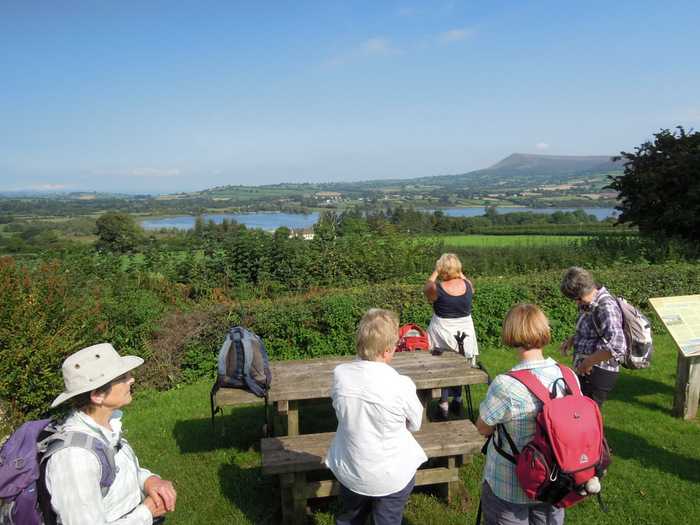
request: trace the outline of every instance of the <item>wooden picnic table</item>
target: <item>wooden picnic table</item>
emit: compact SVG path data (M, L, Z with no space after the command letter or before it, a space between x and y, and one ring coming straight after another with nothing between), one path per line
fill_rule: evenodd
M268 401L272 403L277 415L287 418L287 435L292 436L299 435L299 401L330 398L334 369L337 365L355 360L355 356L344 357L322 358L309 360L277 361L271 363L273 382L268 394ZM424 407L424 421L427 421L427 408L429 401L435 397L439 397L441 388L446 387L488 383L488 376L484 370L472 367L469 361L457 353L448 351L440 355L433 355L428 352L408 352L395 354L391 365L401 374L410 377L416 385L417 390ZM276 435L281 434L276 427Z

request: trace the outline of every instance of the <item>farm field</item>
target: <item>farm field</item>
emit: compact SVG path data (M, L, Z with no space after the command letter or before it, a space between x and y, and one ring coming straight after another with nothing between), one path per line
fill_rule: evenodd
M566 235L562 236L554 235L448 235L429 238L441 241L447 246L466 247L487 247L524 246L562 245L573 244L589 238L585 236L580 236Z
M259 441L261 425L264 419L261 407L242 407L227 411L225 416L217 416L216 430L210 424L208 394L211 382L205 380L165 392L143 391L138 394L132 406L126 408L125 422L129 440L134 446L143 465L176 482L179 495L177 512L168 517L168 523L187 525L218 523L270 525L279 523L277 487L273 480L262 475L260 468ZM604 484L604 496L610 512L602 514L595 501L588 501L567 511L566 524L626 524L643 525L700 522L700 505L696 504L700 483L700 424L671 418L676 358L676 350L669 335L658 335L656 341L655 362L650 370L633 372L623 371L615 392L603 409L607 436L613 451L613 463ZM461 525L474 522L483 459L479 456L460 470L467 497L448 506L424 489L413 494L406 511L404 525ZM302 432L333 430L334 424L330 408L315 406L302 419ZM484 348L481 357L491 375L504 371L515 363L513 352L504 349ZM333 524L334 499L327 499L312 506L315 525ZM473 387L477 405L484 395L486 386ZM554 344L548 348L547 354L560 360Z

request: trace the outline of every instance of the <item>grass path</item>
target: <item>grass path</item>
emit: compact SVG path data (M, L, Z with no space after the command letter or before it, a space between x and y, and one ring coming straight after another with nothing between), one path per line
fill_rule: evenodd
M278 497L273 480L262 476L257 445L263 416L260 407L243 407L227 411L225 418L217 417L217 431L213 433L209 418L208 382L201 382L164 392L140 392L126 412L127 437L137 451L143 465L176 482L179 494L178 509L168 520L169 525L226 524L278 524ZM616 524L651 525L700 523L700 424L676 419L670 415L675 377L676 350L669 336L656 336L656 355L651 371L623 372L612 398L604 407L607 436L613 450L613 464L604 483L604 496L611 511L607 514L601 513L594 501L587 501L567 511L567 525ZM447 506L426 491L412 495L403 523L411 525L461 525L474 522L483 459L477 456L472 463L462 468L461 474L469 499ZM491 375L505 370L514 364L513 352L502 349L486 349L482 358ZM327 408L313 407L302 419L302 431L322 431L334 428ZM333 524L334 501L327 500L315 508L314 520L317 525ZM478 402L487 390L481 386L473 389ZM553 348L547 353L556 358Z

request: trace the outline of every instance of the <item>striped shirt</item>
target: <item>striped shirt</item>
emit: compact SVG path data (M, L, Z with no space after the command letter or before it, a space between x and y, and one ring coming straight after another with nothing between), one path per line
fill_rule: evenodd
M600 349L611 351L612 359L594 365L603 369L615 372L619 372L619 364L624 358L627 346L622 325L622 313L615 298L609 293L605 287L601 287L590 304L579 306L579 317L573 343L574 347L573 360L574 368L589 355Z
M521 382L505 374L501 374L496 377L490 385L485 398L480 407L480 417L487 425L494 426L502 423L519 451L534 437L536 428L536 417L543 405ZM515 465L499 454L496 450L491 439L488 447L483 476L494 494L501 499L515 504L530 504L534 501L528 498L522 490L518 482L515 470ZM521 362L510 370L530 370L549 391L557 379L563 376L555 360L548 358L544 360ZM510 452L507 440L502 436L502 446L506 452ZM563 394L563 385L561 381L557 385L558 398Z

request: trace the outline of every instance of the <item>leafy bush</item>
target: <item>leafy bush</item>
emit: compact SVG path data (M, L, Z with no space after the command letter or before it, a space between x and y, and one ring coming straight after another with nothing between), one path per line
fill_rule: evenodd
M0 397L10 402L10 417L22 414L35 414L42 408L46 408L52 397L62 390L61 376L57 372L63 359L75 350L99 340L102 330L102 317L99 311L99 290L86 291L70 273L61 272L56 262L43 264L33 272L16 264L11 257L0 258L0 287L3 291L3 299L0 308ZM76 294L75 289L83 289L82 293Z
M401 323L416 322L427 327L433 311L422 295L419 285L396 284L333 290L280 299L247 301L243 304L250 328L263 338L272 360L302 359L328 355L350 355L354 353L354 332L361 315L371 307L388 308L400 313ZM533 302L542 307L550 319L553 341L560 341L572 334L578 313L575 304L562 296L559 290L561 270L512 277L490 277L477 279L473 316L479 344L484 348L500 346L501 323L510 307L519 302ZM648 297L700 293L700 265L676 264L663 266L627 265L595 272L595 277L613 293L623 296L650 313ZM240 314L232 308L211 317L209 325L202 329L183 365L183 374L190 379L203 371L212 374L210 366L228 327L240 323ZM662 331L662 326L657 322L653 329Z
M164 388L214 373L217 352L227 329L245 317L250 327L263 337L272 359L300 359L329 355L350 355L354 353L354 334L359 317L370 307L391 308L399 313L402 323L415 322L427 326L433 311L421 294L421 285L442 247L389 238L376 239L366 245L351 237L306 243L282 236L256 234L243 240L267 246L254 261L220 247L203 249L191 257L185 254L158 255L155 249L144 255L118 256L75 249L61 253L61 260L18 262L11 258L0 259L0 285L4 293L0 313L0 398L9 402L11 418L31 417L43 411L62 388L59 371L62 359L79 348L102 341L111 341L120 352L143 356L148 362L140 372L143 384ZM563 298L558 289L562 267L602 253L564 247L561 251L548 247L542 251L519 252L467 250L463 257L467 272L476 275L474 319L481 348L499 346L501 320L512 305L523 300L542 305L551 320L554 341L571 334L576 316L575 304ZM599 267L592 265L596 277L613 291L648 309L647 297L700 293L700 265L684 263L658 265L613 263L603 269L604 257ZM484 275L490 266L518 274L514 276ZM530 268L555 264L561 265L539 273ZM176 272L182 282L169 279L169 273ZM297 279L292 283L279 282L281 277ZM334 287L326 290L311 287L318 284ZM298 287L303 293L284 296ZM242 300L242 307L231 298L234 294ZM197 308L187 298L198 298Z
M95 257L88 253L74 254L62 261L52 260L29 266L20 264L10 257L0 258L0 288L4 292L0 307L0 398L9 402L11 419L37 415L47 408L52 398L62 390L60 367L65 357L79 349L103 341L111 341L119 351L148 358L150 354L149 342L158 319L170 304L177 303L177 287L145 275L120 272L111 264L115 259Z

